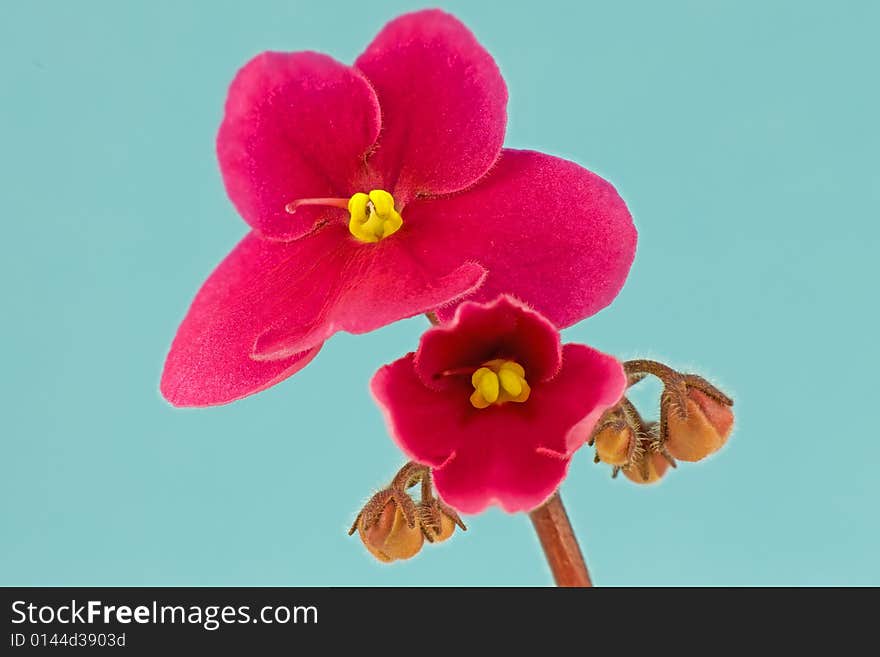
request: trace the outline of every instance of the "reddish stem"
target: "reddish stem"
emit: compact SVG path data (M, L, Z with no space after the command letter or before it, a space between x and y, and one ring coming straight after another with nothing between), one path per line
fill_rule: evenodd
M582 554L560 496L557 492L546 503L529 514L558 587L593 587L592 583Z

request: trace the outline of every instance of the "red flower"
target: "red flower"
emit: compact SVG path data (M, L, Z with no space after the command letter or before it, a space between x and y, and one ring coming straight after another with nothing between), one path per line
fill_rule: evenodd
M314 52L260 54L243 67L231 85L216 147L226 188L236 208L253 229L208 278L179 329L167 359L161 385L162 394L176 406L222 404L265 389L304 367L336 330L362 333L432 309L447 320L462 297L485 300L507 291L536 307L559 326L567 326L601 309L614 298L624 282L635 252L636 233L625 205L609 183L573 163L536 152L501 150L506 124L507 90L493 59L458 20L440 11L422 11L397 18L386 26L351 68Z
M410 458L432 468L436 489L445 502L464 513L476 513L496 502L509 512L532 510L553 494L565 476L571 456L588 439L601 414L620 400L626 388L626 377L619 361L580 343L561 345L559 333L547 319L506 295L488 304L462 303L450 323L430 329L423 335L418 350L380 369L371 381L372 392L384 413L393 439Z

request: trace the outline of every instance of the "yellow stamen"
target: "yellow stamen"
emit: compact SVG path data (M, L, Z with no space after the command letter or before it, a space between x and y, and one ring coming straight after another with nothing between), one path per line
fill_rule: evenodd
M500 359L496 359L486 363L474 372L471 378L474 391L470 397L470 402L475 408L483 409L495 404L502 404L508 402L522 403L528 399L530 394L530 388L526 382L524 369L517 362Z
M352 235L359 240L366 243L375 243L398 231L401 227L403 222L400 214L395 210L393 196L384 190L372 190L367 194L360 192L353 195L348 202L348 209L351 216L349 224L349 229Z

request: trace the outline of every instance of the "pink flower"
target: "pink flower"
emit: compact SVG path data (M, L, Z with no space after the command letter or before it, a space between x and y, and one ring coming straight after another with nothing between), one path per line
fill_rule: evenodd
M216 149L226 188L237 210L253 229L214 271L198 293L173 342L162 377L161 393L176 406L223 404L267 388L303 368L335 331L362 333L429 310L448 320L463 297L486 300L508 291L537 308L561 328L606 307L622 286L634 256L636 233L625 204L607 181L571 162L535 152L501 149L506 125L507 88L493 59L457 19L434 9L401 16L389 23L351 67L316 52L263 53L246 64L232 82Z
M626 388L626 377L619 361L582 344L561 345L559 333L547 319L509 296L503 296L488 304L462 303L450 323L430 329L423 335L418 350L378 370L371 383L372 391L385 416L393 439L409 458L432 468L436 489L446 503L464 513L476 513L495 502L509 512L530 511L554 493L565 476L572 454L587 441L601 414L620 400Z

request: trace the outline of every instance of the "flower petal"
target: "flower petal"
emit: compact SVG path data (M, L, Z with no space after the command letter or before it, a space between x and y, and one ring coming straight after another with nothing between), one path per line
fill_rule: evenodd
M529 401L519 406L536 414L530 421L541 424L540 450L548 454L554 453L560 456L570 456L586 442L599 419L605 411L619 402L626 389L626 376L620 362L613 357L583 344L565 344L563 348L562 366L557 376L539 386L533 386Z
M320 197L348 197L357 190L356 183L364 174L365 155L377 138L381 127L378 101L370 85L360 72L321 54L310 52L287 53L267 52L254 58L240 70L231 85L226 103L224 118L217 137L217 154L229 196L244 219L263 234L274 239L293 240L309 232L317 222L348 216L343 209L301 205L293 216L285 211L286 204L297 199Z
M371 380L370 386L373 395L383 413L393 439L409 458L430 466L439 466L451 456L463 438L461 429L475 410L467 400L472 390L464 379L459 379L457 388L438 391L426 387L417 375L414 366L414 354L410 353L404 357L380 368Z
M529 401L477 409L468 402L472 388L466 379L452 379L450 385L442 390L427 388L416 371L417 355L411 354L380 369L371 381L371 389L384 415L392 438L408 457L433 468L437 490L446 502L462 512L476 513L495 502L510 512L531 510L545 501L556 489L564 477L570 457L587 439L601 415L618 401L625 390L626 379L620 362L587 346L570 344L563 347L562 368L554 379L533 385Z
M285 294L291 279L295 279L302 262L290 256L308 239L292 243L268 242L251 233L243 239L210 276L199 291L179 329L167 357L160 385L161 392L169 402L177 406L203 406L227 403L257 392L277 383L301 369L317 354L322 344L311 345L310 349L281 360L260 363L250 357L256 338L279 310L278 299Z
M603 413L618 402L626 389L626 376L620 363L613 358L584 345L568 344L563 346L562 368L554 379L532 387L532 394L524 404L508 404L478 412L477 420L466 425L467 435L460 439L454 456L433 472L438 494L448 503L463 513L478 513L494 502L508 512L529 511L543 503L558 487L564 477L571 457L587 440Z
M525 378L532 384L551 378L560 370L562 354L559 333L548 320L511 297L503 295L487 305L468 302L460 304L452 321L429 330L423 334L415 361L416 372L426 386L441 389L447 385L450 377L441 376L443 372L469 367L473 370L488 361L498 358L514 358L525 370Z
M254 350L255 358L272 360L289 357L322 342L335 332L343 330L355 334L368 332L402 319L414 316L456 301L479 287L487 274L480 265L463 261L442 263L439 269L422 262L410 253L406 237L409 229L406 225L392 237L373 244L360 243L349 235L347 227L336 224L326 226L300 241L323 240L336 246L328 254L327 261L290 285L283 297L284 308L258 338Z
M412 249L436 268L443 262L471 258L490 271L485 283L469 300L486 301L502 293L511 294L542 313L558 327L565 328L601 310L612 301L622 287L634 257L637 234L625 204L610 183L574 163L536 152L505 149L493 170L473 188L451 197L417 200L407 206L405 220L418 227L417 238L422 241ZM444 322L454 317L454 305L438 309L438 315Z
M406 203L417 194L440 194L461 190L483 176L497 158L503 142L506 125L507 88L493 59L464 25L454 17L439 10L426 10L404 15L388 23L354 64L374 85L383 113L383 130L376 150L369 159L370 167L384 177L384 188L392 191L399 203Z
M465 513L477 513L495 502L509 512L528 511L540 505L554 492L565 475L569 461L574 452L585 443L602 414L619 401L626 388L626 378L620 363L613 358L584 345L568 344L563 346L563 363L559 374L549 381L533 386L529 400L522 404L508 404L487 410L466 428L469 435L460 440L454 456L433 472L438 493L448 504Z
M462 513L479 513L492 504L497 504L510 513L530 511L544 503L557 489L566 475L570 458L561 458L519 447L509 448L500 435L486 436L484 441L470 449L460 451L443 466L433 471L434 481L438 493L445 502Z

